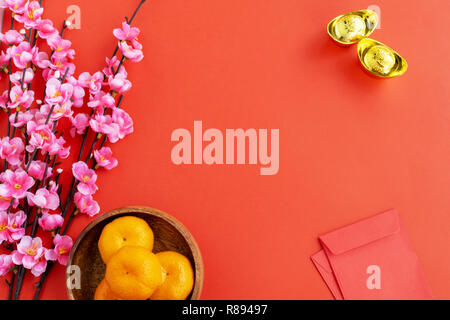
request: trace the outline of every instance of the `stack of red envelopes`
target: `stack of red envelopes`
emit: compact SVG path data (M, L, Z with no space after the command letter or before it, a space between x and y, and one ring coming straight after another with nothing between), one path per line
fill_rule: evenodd
M355 223L319 237L323 250L310 257L335 298L339 300L348 299L433 299L432 293L404 227L396 210L391 210Z

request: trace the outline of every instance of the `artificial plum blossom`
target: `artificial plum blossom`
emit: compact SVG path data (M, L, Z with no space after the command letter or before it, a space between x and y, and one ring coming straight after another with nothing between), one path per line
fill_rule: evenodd
M38 22L43 13L44 9L42 8L41 7L38 1L31 1L27 3L26 3L23 14L21 15L15 15L14 19L19 22L24 24L25 28L29 29L30 28L35 28L38 24Z
M0 243L7 242L9 241L9 218L7 213L3 211L1 212L0 213Z
M108 81L108 83L110 87L110 89L119 93L122 94L130 90L132 86L131 82L127 79L125 75L121 74L118 74L114 76L109 76Z
M2 178L1 176L3 182L0 186L0 194L5 194L3 195L11 196L16 199L21 199L25 197L27 192L34 184L34 179L27 174L23 169L20 168L13 171L9 169L2 173Z
M78 113L75 117L71 117L72 127L70 132L73 138L75 135L75 133L79 135L84 134L85 130L89 125L89 117L87 114L83 113Z
M104 91L100 91L94 95L90 95L90 100L87 105L92 108L95 108L99 110L99 114L103 112L103 107L110 108L114 108L116 104L114 97L111 94L103 92Z
M24 236L25 232L25 228L23 226L24 223L27 218L25 212L21 211L17 211L16 213L12 213L8 214L8 242L12 242L20 240Z
M24 154L23 155L24 149L24 144L21 138L17 137L10 139L9 137L5 137L0 140L0 158L5 160L10 164L15 166L20 164L22 162Z
M39 37L45 39L47 39L58 35L58 31L54 26L52 21L48 19L42 19L38 21L36 28L38 32Z
M41 109L32 109L28 111L28 112L33 115L33 117L32 122L36 123L31 125L31 126L35 125L37 126L42 125L47 125L49 127L48 123L46 124L48 115L48 113L45 113L41 112ZM27 122L27 126L28 128L28 124Z
M9 30L4 34L0 33L0 41L8 45L15 45L20 43L25 40L24 36L17 31L15 30Z
M5 211L11 206L11 202L13 201L13 207L16 208L19 202L17 199L13 199L8 193L7 190L3 189L5 190L0 190L0 209L1 211Z
M50 63L48 55L46 52L40 51L39 50L37 47L34 47L31 52L32 52L32 63L36 66L42 69L48 68L50 65Z
M9 99L8 90L5 90L1 96L0 94L0 107L6 111L7 105Z
M46 88L46 95L45 102L51 105L57 104L61 104L67 101L71 98L73 91L73 86L68 83L61 84L59 80L55 78L51 78L51 79L47 81Z
M3 51L1 51L0 54L0 69L6 72L8 70L8 66L10 59L10 58L9 54L8 54ZM2 78L2 74L0 72L0 79ZM2 103L1 106L5 105L7 103Z
M28 111L24 112L19 111L19 112L10 115L9 119L10 123L13 127L19 128L23 126L28 122L33 119L33 115L32 113Z
M74 64L69 61L66 57L62 58L57 58L53 55L50 60L49 63L49 68L44 69L42 73L42 75L45 81L46 81L56 76L57 72L58 72L63 75L67 72L67 76L69 77L73 75L75 71L76 67Z
M38 223L41 228L46 231L50 231L62 226L64 222L64 218L59 214L50 214L47 212L43 212L42 216L38 219Z
M89 123L92 130L98 133L105 134L107 135L109 140L113 143L117 142L119 139L119 131L120 129L118 124L113 123L112 117L109 115L95 115L95 117L91 119Z
M54 135L48 124L39 124L33 121L27 122L27 132L29 136L29 143L26 147L27 152L33 152L35 148L42 149L54 140Z
M9 214L3 211L0 214L0 243L4 241L11 243L19 240L24 236L25 232L23 225L26 219L26 215L23 211L19 211L15 213Z
M144 57L140 44L136 41L133 41L132 45L130 45L125 41L119 41L119 47L126 58L133 62L140 62Z
M70 117L73 113L72 108L71 110L72 102L69 100L59 104L55 104L53 107L52 113L49 119L53 121L61 119L63 117ZM47 117L49 113L52 108L49 104L45 104L41 106L40 111L43 114Z
M33 275L37 277L42 274L45 270L47 266L47 260L45 259L45 255L46 249L42 246L42 242L41 238L37 237L33 239L29 236L24 236L20 242L17 246L17 250L12 253L12 258L13 262L17 265L22 265L25 269L30 269Z
M42 151L47 153L51 156L57 155L60 158L64 159L68 157L70 153L70 146L68 147L64 147L65 141L66 140L62 137L56 138L53 134L53 138L47 143L42 147Z
M46 167L47 167L46 177L47 179L51 177L53 171L52 167L48 166L48 168L45 163L41 161L37 160L33 161L32 161L29 167L28 174L34 178L38 180L43 180L44 172Z
M98 166L106 168L107 170L111 170L112 169L118 165L118 161L116 158L112 157L112 150L108 147L104 147L99 150L95 150L94 153L94 157Z
M0 256L0 276L3 276L7 274L14 265L13 261L12 260L12 255L2 254Z
M123 64L122 64L120 69L117 72L120 62L116 55L112 58L106 57L106 61L107 67L103 68L103 73L108 77L113 76L116 74L122 74L126 77L128 76L126 69Z
M84 101L85 93L86 95L84 88L76 78L72 76L68 77L68 81L73 87L73 93L72 97L73 101L73 105L76 107L80 107L83 105Z
M80 85L86 88L88 88L91 94L95 94L99 92L101 90L103 82L104 77L102 73L98 71L92 75L88 72L81 73L78 80Z
M34 99L34 91L30 90L22 90L21 86L16 85L11 89L10 96L10 102L7 106L12 109L19 107L27 108L33 103Z
M130 41L135 40L138 36L140 32L139 28L134 27L130 27L130 26L127 22L123 22L122 25L122 29L118 28L113 30L113 33L115 37L119 40L126 40Z
M3 8L7 8L11 10L13 12L17 14L20 14L24 12L27 1L28 0L5 0L0 2L0 7Z
M15 66L20 69L25 69L32 60L33 56L30 44L26 41L22 41L19 45L8 48L7 51L10 55L11 56Z
M90 169L85 162L81 161L72 164L72 171L73 175L79 182L77 186L77 190L84 195L90 195L95 193L98 188L95 183L97 179L97 175L94 170Z
M75 54L75 50L71 48L71 42L59 36L57 36L49 38L47 42L50 47L50 48L54 50L53 55L54 58L59 59L67 57L71 59L73 59Z
M16 86L20 87L22 85L22 79L24 80L23 82L26 84L30 83L34 78L34 73L32 69L31 68L27 68L25 72L25 75L23 75L23 71L18 71L10 75L10 79L12 83Z
M133 132L134 131L133 122L132 118L122 109L116 108L114 109L113 110L112 119L114 123L118 125L119 129L118 135L120 139L122 139L127 135Z
M83 195L82 193L78 192L74 194L74 200L79 211L82 213L89 215L90 217L94 216L99 213L100 209L100 208L97 202L93 199L91 195Z
M60 264L65 266L67 265L68 257L73 245L73 240L68 236L62 236L58 234L54 237L53 241L54 247L53 249L47 251L45 256L47 260L55 261L57 260Z
M36 206L42 208L42 209L55 210L58 208L59 204L60 203L58 194L55 192L51 192L45 188L41 188L37 190L35 194L31 193L32 192L27 192L27 197L28 203L32 206Z

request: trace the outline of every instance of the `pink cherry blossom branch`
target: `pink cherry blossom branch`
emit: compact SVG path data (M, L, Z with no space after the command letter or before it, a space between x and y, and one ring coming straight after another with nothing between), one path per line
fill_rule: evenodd
M46 278L54 264L53 262L50 262L45 271L42 275L40 280L36 287L36 291L34 297L35 301L39 296ZM73 178L71 184L64 207L62 212L62 216L65 217L67 210L74 195L74 190L77 184L75 178ZM83 135L83 140L80 149L78 157L78 162L81 159L86 140L88 135L89 127L87 127ZM63 230L62 234L66 233L72 221L75 216L77 211L77 207L75 206ZM130 25L136 16L142 6L146 0L142 0L135 11L130 20L127 19L127 24ZM85 162L86 162L92 157L92 153L94 146L99 138L99 134L97 133L92 144ZM114 76L119 72L122 65L125 60L125 56L123 56L120 61L119 65L115 71L113 70ZM117 104L115 108L119 108L123 100L123 95L121 95ZM119 49L119 45L117 45L113 53L112 57L114 57ZM102 148L106 142L107 136L105 135L101 144ZM57 230L57 234L59 234L62 228L58 227ZM93 112L92 110L91 115L92 117Z
M69 41L62 38L67 23L64 23L59 35L49 19L41 19L44 9L36 0L5 0L0 5L12 11L12 23L16 20L28 30L24 37L12 29L4 35L0 33L0 42L8 44L8 51L1 53L0 60L4 71L8 65L9 89L0 96L0 106L8 112L8 135L0 141L0 157L5 160L5 170L0 176L0 241L11 253L7 255L0 255L0 276L12 271L11 281L6 281L9 287L9 299L19 299L26 270L30 270L36 278L41 275L35 296L37 298L47 275L56 261L63 265L67 263L68 253L73 244L72 239L65 234L78 211L92 216L100 212L99 206L92 196L98 188L96 184L97 176L95 170L101 167L110 170L117 165L117 159L113 158L111 149L104 146L107 140L114 143L133 132L133 122L129 114L119 108L123 100L123 94L131 89L131 83L127 78L127 73L123 65L126 60L137 62L143 59L142 46L137 40L140 30L129 26L145 0L141 0L131 19L123 23L122 27L113 31L115 37L119 40L112 58L107 60L107 68L94 74L82 73L78 78L74 78L75 66L71 61L75 53ZM70 151L64 145L63 133L57 130L58 120L65 117L72 121L71 134L83 135L83 140L77 161L72 168L73 179L64 206L61 198L62 186L59 182L62 170L55 176L54 171L59 164L57 157L65 159ZM31 86L37 68L42 69L46 86L42 103L35 99ZM36 236L38 225L45 231L51 231L53 235L53 244L50 250L43 246L41 238ZM90 115L81 112L73 116L72 106L79 107L84 106L84 96L89 93L89 106L92 110ZM50 58L36 46L37 33L53 51ZM90 130L95 131L85 162L81 160ZM66 223L65 218L67 211L73 204L73 209ZM120 48L123 57L118 61L116 54ZM21 136L16 136L16 132L22 132L25 142ZM100 149L96 147L103 136ZM109 85L109 90L104 91L104 85ZM34 102L41 107L32 108ZM18 71L13 73L13 64ZM54 212L60 207L61 213ZM64 77L59 77L64 70ZM112 114L107 114L109 108Z
M71 182L71 183L63 211L62 212L62 216L65 217L66 213L71 202L73 198L76 185L75 177ZM79 152L78 161L80 161L82 155L86 140L89 131L89 127L87 127L85 132L83 136L83 141ZM142 0L137 7L131 18L127 23L131 25L137 14L146 0ZM92 155L92 151L95 145L98 140L98 134L96 134L85 161L86 163ZM125 56L122 57L116 71L113 70L114 76L118 73L125 60ZM119 45L117 45L114 51L112 56L114 57L119 49ZM105 135L102 147L105 143L107 138ZM119 106L122 101L122 99L119 100ZM58 231L61 229L59 227ZM106 108L105 111L106 113ZM93 111L91 114L92 115Z

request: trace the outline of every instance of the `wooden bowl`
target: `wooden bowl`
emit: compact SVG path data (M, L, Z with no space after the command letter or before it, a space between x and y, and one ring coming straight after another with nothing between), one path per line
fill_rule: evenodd
M88 225L81 233L75 242L69 256L68 264L68 268L72 265L78 266L81 272L80 289L72 289L67 286L68 296L70 300L93 300L96 288L104 277L106 267L101 258L97 243L104 226L115 219L122 216L135 216L144 219L152 229L154 233L154 245L153 252L158 252L171 250L182 254L188 258L193 266L195 276L193 289L187 300L199 300L202 289L204 276L203 262L199 248L193 237L187 229L177 220L168 214L155 209L144 207L124 207L126 208L117 209L100 216ZM69 270L66 271L66 283L68 283L69 274Z

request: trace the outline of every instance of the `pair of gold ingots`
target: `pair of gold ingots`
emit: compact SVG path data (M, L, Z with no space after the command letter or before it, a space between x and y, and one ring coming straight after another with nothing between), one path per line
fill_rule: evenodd
M407 69L407 61L396 52L387 46L377 41L368 38L375 29L378 23L378 16L373 10L359 10L339 16L332 20L328 25L327 30L332 39L343 45L350 45L358 42L357 50L359 59L361 63L371 74L384 78L390 78L402 75Z

